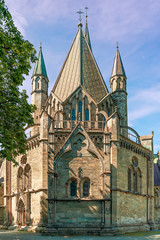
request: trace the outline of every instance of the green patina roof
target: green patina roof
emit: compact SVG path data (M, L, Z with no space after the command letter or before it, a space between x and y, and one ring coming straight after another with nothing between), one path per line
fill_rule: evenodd
M68 54L59 75L53 89L54 94L63 102L80 86L82 86L95 101L98 102L102 99L108 94L108 91L100 71L95 60L86 38L82 31L82 24L79 24L79 28L76 35Z
M45 65L43 56L42 51L42 47L40 47L40 48L37 61L36 62L32 76L33 77L35 75L42 75L48 78Z
M86 19L85 33L85 37L89 46L92 52L92 50L91 43L89 33L87 20Z

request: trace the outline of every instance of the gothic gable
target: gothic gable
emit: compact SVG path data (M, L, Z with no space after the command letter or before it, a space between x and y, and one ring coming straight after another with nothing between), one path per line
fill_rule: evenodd
M65 156L65 158L72 156L72 158L78 158L91 156L100 160L102 169L103 172L103 158L99 151L95 145L90 138L88 134L81 124L82 123L79 123L68 138L65 142L60 151L56 156L55 159L55 164L61 158Z

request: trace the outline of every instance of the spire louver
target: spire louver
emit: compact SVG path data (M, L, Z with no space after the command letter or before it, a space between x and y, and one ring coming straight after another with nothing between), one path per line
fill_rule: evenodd
M119 51L118 47L117 45L117 49L114 61L112 72L111 77L118 76L122 76L126 77L125 71L123 65Z
M39 54L38 53L38 58L35 65L32 77L36 75L42 75L48 78L47 75L46 69L43 56L42 51L42 47L40 47Z

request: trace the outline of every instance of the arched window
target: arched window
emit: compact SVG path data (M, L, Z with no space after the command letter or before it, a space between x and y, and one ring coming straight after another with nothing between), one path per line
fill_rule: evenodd
M76 180L72 180L70 184L70 196L72 197L76 197L77 195L77 185Z
M140 193L142 192L142 177L140 169L138 168L136 172L137 172L137 192Z
M87 108L85 111L85 121L89 121L89 110Z
M120 88L120 84L121 78L118 78L117 81L117 89L119 89Z
M21 167L19 167L17 177L17 188L18 192L22 190L23 188L23 168Z
M80 196L83 197L88 197L90 194L90 182L89 178L86 177L82 179L80 185Z
M134 192L137 192L138 185L137 176L137 171L134 171L133 176L133 178L134 182L133 180L134 187L133 185Z
M89 195L89 182L87 181L86 180L83 184L83 197L88 197Z
M27 164L24 169L24 188L25 190L30 189L31 189L31 168L29 164Z
M141 193L142 191L142 176L140 168L138 166L138 159L135 157L133 157L132 160L132 164L128 169L128 191L132 191L136 193Z
M39 89L39 82L40 78L38 77L35 82L35 88L36 90Z
M79 101L78 106L78 113L80 113L80 121L82 121L82 101Z
M72 109L72 121L75 121L76 120L75 109Z
M132 190L131 185L132 184L131 179L132 175L131 177L132 174L131 169L130 167L128 170L128 191L131 191Z

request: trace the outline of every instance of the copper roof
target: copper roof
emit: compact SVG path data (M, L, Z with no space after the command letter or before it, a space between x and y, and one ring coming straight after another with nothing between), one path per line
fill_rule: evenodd
M46 69L43 56L42 51L42 47L40 47L40 48L37 61L36 62L32 76L33 77L35 75L42 75L48 78L47 75Z
M108 93L108 91L101 74L95 60L91 50L84 35L82 31L82 24L79 24L79 27L70 49L59 75L53 88L53 93L63 102L81 85L95 101L98 102Z

